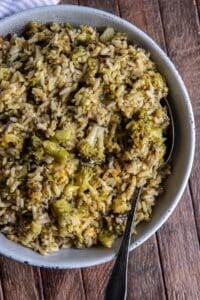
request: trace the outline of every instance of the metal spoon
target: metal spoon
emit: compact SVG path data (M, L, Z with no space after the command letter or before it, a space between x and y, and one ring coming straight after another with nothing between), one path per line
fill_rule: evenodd
M136 189L132 198L131 204L131 208L128 215L125 231L123 235L122 241L119 249L115 263L106 288L105 296L105 300L125 300L127 295L127 279L128 263L129 249L131 237L131 233L132 225L136 209L137 203L140 198L142 187ZM167 99L168 98L163 98L161 101L166 108L170 119L170 124L168 128L168 141L167 150L165 156L165 161L164 166L168 163L171 158L173 152L175 135L174 122L172 113L171 108Z

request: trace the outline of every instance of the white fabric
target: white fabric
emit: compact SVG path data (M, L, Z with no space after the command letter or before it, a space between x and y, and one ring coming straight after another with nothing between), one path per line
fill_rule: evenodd
M58 4L59 0L0 0L0 19L15 13L21 11L31 8L48 5L53 5Z

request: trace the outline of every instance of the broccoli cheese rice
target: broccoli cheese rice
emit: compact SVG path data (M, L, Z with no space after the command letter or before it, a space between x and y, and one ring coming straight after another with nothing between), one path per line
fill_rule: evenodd
M9 239L28 247L42 254L46 254L64 247L90 247L99 243L107 247L111 247L115 239L123 233L132 195L136 187L143 186L141 198L138 204L133 233L137 224L150 219L156 196L161 192L161 182L168 172L164 166L166 131L169 121L166 109L160 104L160 100L167 95L168 90L165 81L145 50L129 43L125 34L108 27L102 32L85 25L75 28L68 24L60 24L54 23L46 25L34 22L28 24L22 36L12 35L0 39L0 232Z

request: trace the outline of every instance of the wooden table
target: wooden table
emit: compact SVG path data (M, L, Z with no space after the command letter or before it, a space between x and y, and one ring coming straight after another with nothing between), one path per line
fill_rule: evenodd
M191 97L196 120L197 136L196 158L189 184L180 203L174 213L162 228L148 241L131 253L129 263L128 300L156 300L169 299L200 300L200 250L199 246L200 232L200 195L199 182L200 163L197 158L200 153L200 144L198 140L200 133L200 20L200 0L89 0L61 1L64 3L81 4L106 10L118 15L133 23L149 34L168 54L182 75ZM104 289L113 263L109 263L96 267L73 270L51 270L35 268L17 263L6 258L0 256L0 300L33 300L37 299L58 300L103 300Z

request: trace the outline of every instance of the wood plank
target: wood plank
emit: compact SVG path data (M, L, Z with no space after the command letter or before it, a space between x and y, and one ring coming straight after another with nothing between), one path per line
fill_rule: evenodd
M138 248L137 248L130 254L128 283L129 287L128 292L128 299L133 300L143 299L144 300L159 300L166 299L164 283L162 279L162 272L159 257L158 249L155 235L146 242Z
M159 279L162 278L162 273L158 258L158 250L155 236L150 239L140 247L134 250L130 255L129 261L128 290L128 299L135 300L139 299L150 300L159 300L166 299L164 291L163 281ZM100 266L89 268L83 270L84 276L84 282L86 290L88 300L104 300L104 293L105 289L109 276L112 266L111 262Z
M195 215L199 241L200 241L200 200L199 202L200 196L200 192L198 179L199 177L200 163L199 159L200 155L200 104L199 100L200 98L200 91L198 87L199 78L200 74L200 20L200 0L197 0L197 4L194 0L194 4L193 15L194 19L192 23L192 28L190 29L196 28L193 34L196 38L191 38L190 42L193 48L195 48L195 53L192 54L193 59L194 73L193 71L193 67L190 68L188 76L185 79L186 85L187 85L192 98L192 102L195 116L196 126L196 149L195 162L192 173L190 183L192 193L194 208ZM183 64L186 66L186 63ZM191 20L190 22L189 24L191 24ZM196 27L195 24L193 24L196 23Z
M195 161L190 179L190 185L191 189L197 228L199 239L200 241L200 202L199 177L200 163L199 159L200 151L200 106L199 102L200 96L199 82L200 74L200 27L198 13L196 3L195 1L180 0L175 2L169 0L168 2L161 0L160 2L161 10L163 17L163 23L165 27L165 33L169 54L178 68L188 89L192 102L196 125L196 152ZM200 0L198 0L199 7L200 9Z
M198 170L200 170L200 163L198 157L199 159L200 153L200 145L199 141L200 131L200 126L196 126L196 133L197 141L196 150L195 161L195 165L193 168L193 170L191 178L191 187L194 205L194 210L196 218L196 222L198 234L199 242L200 240L200 204L198 200L196 199L200 199L200 194L198 182L197 177L198 179ZM194 4L196 9L196 22L198 30L198 37L200 37L200 0L194 0ZM200 93L198 89L197 91L198 95L195 99L194 101L195 103L194 107L195 111L195 120L197 125L200 125L197 123L199 119L199 112L200 108L199 101L198 102Z
M161 255L163 261L163 265L166 284L168 288L168 295L169 299L199 299L200 296L199 291L200 271L198 267L200 258L199 247L193 213L193 209L189 191L187 190L178 208L170 220L158 233L160 243ZM199 119L199 99L200 95L199 88L200 64L199 29L199 25L196 18L197 14L196 8L193 1L182 0L180 1L168 1L160 0L160 6L165 32L165 36L169 55L175 63L181 74L185 82L191 97L196 119L197 135L199 135L200 124ZM200 165L196 158L190 182L193 196L194 211L196 218L196 224L198 224L198 230L200 235L199 218L200 214L199 193L199 188L198 177ZM199 142L197 142L197 156L199 153Z
M118 1L116 0L79 0L80 5L82 5L87 6L104 10L110 12L118 14L119 13L118 6Z
M200 29L200 0L193 0L193 3L196 9L196 21L198 25L198 28ZM200 34L200 30L199 31L198 29L198 34Z
M137 26L152 37L163 49L165 48L165 44L163 32L162 28L162 24L159 10L159 6L157 0L139 0L141 1L133 0L129 0L125 1L123 0L119 0L119 7L121 15L124 18L130 22Z
M2 282L4 294L4 299L7 300L42 300L42 295L39 289L39 285L37 281L38 279L35 275L32 267L18 263L7 258L0 256L0 275Z
M85 299L85 295L82 282L81 270L80 269L76 270L57 270L45 269L41 269L42 279L43 277L43 283L44 293L45 299L52 300L83 300Z
M41 273L41 271L39 267L37 268L38 267L33 267L33 272L35 283L35 285L37 289L39 295L39 299L41 300L44 300L43 285Z
M99 266L88 268L82 269L83 276L83 280L87 297L87 300L103 300L104 298L105 289L108 279L110 273L112 268L113 263L107 263Z
M2 289L2 284L0 279L0 300L3 300L5 298L3 297L3 289ZM1 273L0 273L0 278L1 278ZM0 271L1 272L1 271Z
M158 299L159 300L165 299L165 294L160 263L155 236L147 242L144 245L137 249L131 254L129 264L128 300L140 299L142 294L142 299L154 300ZM98 300L103 299L105 289L112 265L113 264L109 263L104 265L87 269L83 269L83 276L84 284L88 300ZM80 0L80 4L97 7L114 13L119 14L117 1L104 1ZM152 21L159 10L158 5L154 13L155 6L152 5L150 14L151 14ZM121 12L122 16L129 12L123 9ZM123 1L120 6L126 6L128 1ZM134 5L135 14L139 14L139 7L135 9ZM146 1L146 9L149 10L149 1ZM129 10L133 11L130 9L131 1L129 1ZM144 267L145 272L141 271Z
M187 187L187 190L179 205L168 222L162 227L158 233L160 252L164 272L165 284L167 288L168 299L172 300L181 299L187 299L196 300L200 299L200 291L199 287L200 277L200 267L199 269L200 256L199 247L194 220L192 213L192 203L190 197L189 190Z
M196 232L192 203L189 192L183 197L181 205L174 215L166 224L163 230L158 231L159 243L159 248L162 260L162 267L164 272L165 284L168 295L168 299L198 299L189 297L191 293L190 289L194 286L193 295L197 296L197 279L199 278L199 274L194 265L199 262L199 256ZM154 8L158 8L158 2L153 0L151 1L144 0L140 1L128 1L124 2L120 0L120 8L122 16L131 21L148 33L165 49L164 33L162 31L162 24L158 10ZM181 2L182 8L187 6L182 3L185 1L165 1L163 0L161 4L167 6L170 10L170 12L163 12L163 16L165 19L165 37L166 35L166 26L168 26L168 39L166 39L170 56L174 59L172 60L178 63L178 67L182 67L183 61L187 55L187 50L191 54L187 62L188 65L191 57L193 57L195 49L190 45L193 35L189 38L187 35L180 39L180 33L185 31L187 22L183 23L182 14L179 9L179 20L177 15L174 15L174 5ZM183 71L183 75L187 74L189 68L196 70L195 62L191 61L191 66L187 66ZM170 235L170 228L174 228L173 236L173 243L167 235ZM179 55L184 45L185 51L185 55L180 58ZM198 88L198 81L196 80L191 90ZM190 244L190 250L193 256L192 260L188 252L188 245ZM183 256L185 257L184 262L184 266L180 269ZM179 24L184 24L184 28L178 28ZM188 263L188 262L192 263L194 270L192 268ZM187 21L193 18L188 16ZM183 296L185 292L186 298L183 298ZM186 279L190 276L191 280ZM177 56L181 59L177 60ZM176 12L178 15L178 8Z
M61 4L72 4L77 5L78 4L78 0L62 0L58 3Z

